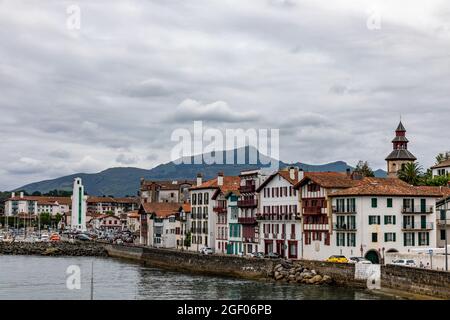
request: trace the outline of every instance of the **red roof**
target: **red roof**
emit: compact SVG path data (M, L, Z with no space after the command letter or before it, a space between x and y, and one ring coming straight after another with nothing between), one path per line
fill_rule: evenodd
M400 196L423 197L430 197L443 198L445 195L450 193L449 188L445 187L414 186L408 184L401 180L396 178L375 179L364 179L360 185L331 193L329 197L346 196Z
M177 213L179 212L181 205L178 203L160 203L152 202L150 203L145 203L141 205L141 209L143 209L145 213L149 214L153 214L157 216L157 217L161 217L164 218Z
M211 180L209 180L198 186L191 187L190 190L209 189L220 189L224 194L230 191L235 191L239 190L240 184L240 177L238 176L223 176L223 185L219 186L217 181L218 179L217 177Z

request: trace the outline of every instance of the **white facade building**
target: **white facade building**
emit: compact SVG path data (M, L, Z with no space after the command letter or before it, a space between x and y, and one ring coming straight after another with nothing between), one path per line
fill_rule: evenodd
M384 263L385 253L407 253L416 248L436 248L436 200L443 197L439 188L431 187L415 187L407 184L398 179L386 179L366 178L361 185L336 192L329 195L332 200L332 230L331 251L327 254L343 255L347 257L358 256L365 257L375 263Z
M277 172L269 177L258 189L260 203L259 204L259 213L257 218L259 225L260 235L259 250L265 254L273 252L278 253L281 257L289 259L297 259L301 257L302 239L302 234L299 204L299 196L297 191L293 186L303 178L303 172L295 168L291 167Z
M446 160L432 167L431 168L433 177L440 176L446 176L450 175L450 159L448 160Z

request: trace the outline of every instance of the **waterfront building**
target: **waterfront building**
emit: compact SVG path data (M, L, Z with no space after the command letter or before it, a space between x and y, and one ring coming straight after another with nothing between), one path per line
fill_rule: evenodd
M140 197L141 203L154 202L159 202L182 203L189 202L189 188L192 187L196 182L187 180L159 181L152 181L141 178L140 185Z
M211 200L214 201L213 211L216 216L215 218L216 222L215 229L215 243L216 253L226 254L230 252L229 245L230 245L229 240L229 222L228 218L229 216L228 212L229 208L227 195L231 192L237 192L239 185L238 183L224 183L224 177L223 173L218 173L218 187L215 192L212 196ZM235 182L238 180L234 178Z
M422 248L436 248L436 200L443 198L444 193L448 192L447 188L433 187L412 186L396 178L381 179L377 178L365 178L359 185L338 191L331 192L328 196L331 200L332 210L331 224L332 240L331 246L326 255L336 254L348 257L355 256L363 256L375 263L384 263L385 253L402 252L409 252L413 249Z
M242 231L242 227L238 220L239 216L239 209L237 205L239 199L240 193L237 189L229 192L224 196L227 201L227 217L229 234L228 235L228 241L227 254L234 255L242 255L243 253Z
M450 174L450 159L443 161L442 162L431 167L433 177L440 176L449 176Z
M303 179L303 172L294 167L290 167L283 170L278 171L267 178L259 187L256 191L259 193L259 212L257 217L260 233L259 249L266 255L273 252L277 253L282 257L289 259L297 259L301 257L302 237L302 229L299 206L299 196L297 191L294 187L299 181Z
M132 211L128 213L127 214L127 229L134 233L138 233L139 235L140 226L140 222L138 210L134 211Z
M85 196L84 189L81 178L75 178L73 186L73 194L71 198L72 200L71 220L70 227L71 229L75 229L81 231L86 231L86 224L87 202L87 196Z
M216 249L216 234L217 216L212 209L216 206L216 201L212 198L218 191L225 190L236 190L239 188L240 178L236 176L224 176L221 172L217 178L203 182L202 175L198 173L196 186L190 187L190 194L192 210L192 241L190 249L192 251L199 251L204 247L210 247L214 252Z
M392 141L393 146L393 150L388 156L385 160L387 161L387 167L388 177L394 178L397 177L397 173L403 168L405 164L414 162L418 159L408 150L408 140L406 137L406 130L401 121L395 132L396 136Z
M154 202L152 203L143 203L140 207L139 212L141 224L140 229L140 243L148 246L162 248L183 248L183 238L181 232L181 225L182 225L180 217L184 216L185 214L183 206L177 203L160 203Z
M87 201L87 210L88 214L92 215L99 214L112 214L118 216L125 213L132 211L137 210L139 206L139 198L131 197L124 198L102 197L92 196L88 196Z
M103 214L91 219L89 223L89 225L93 228L97 230L108 231L118 231L123 229L123 224L120 218L120 217L108 214Z
M243 255L248 255L260 251L258 247L260 235L260 231L258 227L257 217L259 200L258 202L258 195L256 191L268 176L261 170L249 170L247 171L242 171L239 177L240 181L239 191L240 195L237 204L239 211L238 222L241 226L242 231Z
M24 193L22 192L17 196L15 192L13 192L10 198L5 201L5 216L15 216L20 213L30 214L38 216L42 213L49 213L51 216L62 215L70 212L71 208L71 199L68 197L61 197L39 196L24 196Z
M301 252L302 258L316 260L322 260L327 258L335 252L331 245L331 214L329 208L329 201L328 197L331 192L355 186L358 182L359 177L351 174L349 169L346 173L336 172L309 172L305 173L303 178L293 187L299 191L300 195L300 212L302 221L303 243L303 247Z

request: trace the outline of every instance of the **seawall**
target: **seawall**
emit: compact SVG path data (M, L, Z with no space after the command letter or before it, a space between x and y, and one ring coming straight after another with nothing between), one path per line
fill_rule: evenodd
M250 279L268 280L272 279L275 266L281 263L281 260L258 259L223 255L203 255L191 252L143 247L133 247L114 245L105 245L110 256L138 261L146 265L178 271L224 276L229 276ZM422 299L426 296L434 298L450 299L450 272L387 265L381 267L381 289L388 289L391 293L401 297L416 298ZM300 260L294 262L294 265L300 265L311 270L315 270L320 274L330 276L334 284L360 288L367 288L366 281L355 279L355 265L332 263L321 261Z
M54 256L92 256L105 257L109 255L103 243L89 242L77 242L73 243L67 242L39 242L35 243L19 242L8 243L0 242L0 255L31 255Z

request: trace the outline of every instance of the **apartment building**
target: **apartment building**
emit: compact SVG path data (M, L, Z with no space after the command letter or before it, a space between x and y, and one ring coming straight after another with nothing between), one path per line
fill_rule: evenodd
M141 203L154 202L184 203L190 200L189 188L195 185L195 181L184 180L178 181L179 180L167 181L152 181L141 178L140 185L140 193Z
M268 177L260 186L256 191L259 195L259 212L257 215L260 233L259 250L266 254L274 252L287 259L297 259L301 257L302 237L302 228L300 216L298 191L294 187L299 181L303 179L303 172L293 166L279 171Z
M145 203L141 204L139 211L141 225L140 226L140 243L144 245L161 248L179 248L183 247L181 230L182 228L182 221L181 217L185 215L183 206L177 203L157 203Z
M227 203L227 217L229 234L228 235L228 243L227 254L236 255L242 255L243 253L242 225L239 222L239 212L238 201L241 193L237 190L228 192L225 196Z
M256 191L268 176L260 170L250 170L248 171L242 171L239 177L240 181L239 191L240 193L239 199L237 203L239 210L238 222L241 226L242 232L242 244L243 248L242 255L248 255L255 252L259 252L259 245L260 231L258 227L257 217L258 209L258 195Z
M5 201L5 216L15 216L19 214L38 215L42 213L48 213L53 216L58 214L63 215L69 213L71 209L71 201L70 197L58 197L36 196L25 196L23 192L20 192L18 196L14 191L10 198Z
M139 199L135 197L121 198L103 197L89 196L87 199L87 215L106 214L112 214L116 216L120 216L122 214L136 210L139 208Z
M450 195L446 193L446 196L438 201L436 207L437 221L436 219L437 231L437 246L440 248L445 248L445 244L450 245L450 239L447 237L450 237Z
M237 190L239 187L239 177L233 176L224 176L223 173L219 173L217 178L203 182L201 173L197 177L197 183L195 187L190 188L190 192L192 217L192 241L190 250L195 251L199 251L204 247L209 247L216 251L216 239L217 215L214 211L216 204L215 195L223 200L223 194L231 190ZM221 216L223 217L224 213L222 211Z
M328 197L330 193L340 190L355 186L360 182L360 178L354 175L352 175L349 170L346 173L334 172L309 172L305 173L303 179L293 187L299 191L300 195L300 210L302 222L303 242L303 246L301 254L304 259L322 260L327 258L336 251L331 246L331 234L332 228L331 219L331 214L328 203L329 201Z
M404 253L409 252L414 248L435 248L437 244L436 211L436 201L443 197L443 189L438 187L420 187L412 186L398 179L388 179L366 178L360 185L342 190L333 192L328 195L332 204L332 214L331 218L332 230L331 250L328 250L326 254L341 254L347 256L363 256L375 263L383 263L385 253L400 252Z

